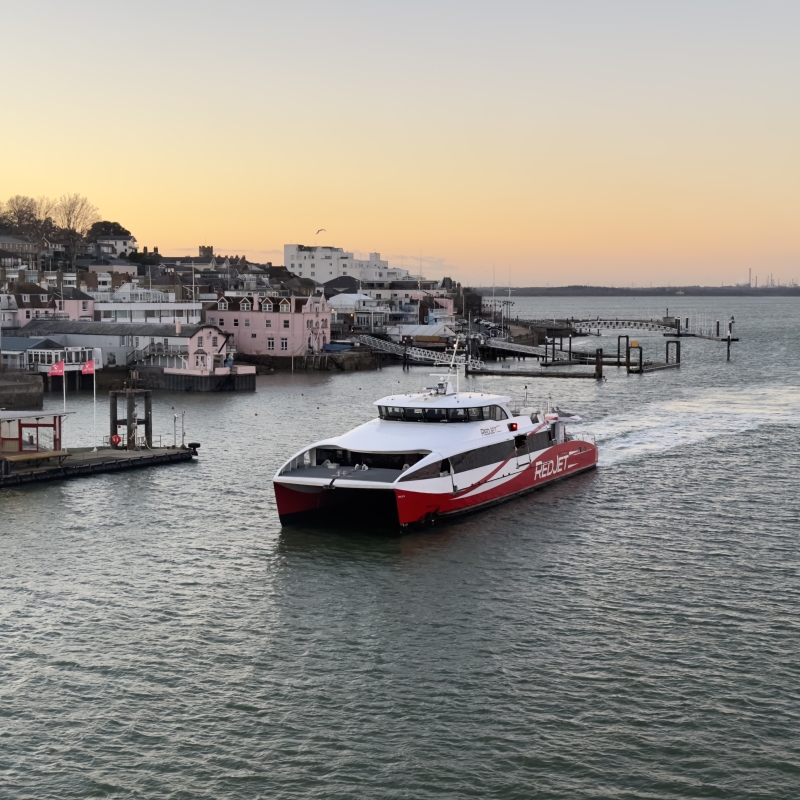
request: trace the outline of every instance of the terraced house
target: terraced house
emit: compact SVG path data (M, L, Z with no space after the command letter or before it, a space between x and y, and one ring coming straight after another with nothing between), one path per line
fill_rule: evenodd
M259 296L255 294L244 296L219 295L217 301L206 305L206 318L208 323L216 326L230 335L238 352L255 355L296 356L320 352L330 341L332 310L323 296L301 297Z

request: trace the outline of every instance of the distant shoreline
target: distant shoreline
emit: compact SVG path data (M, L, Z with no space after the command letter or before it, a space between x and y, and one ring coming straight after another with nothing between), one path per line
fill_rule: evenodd
M704 287L698 286L633 288L594 286L563 286L559 287L511 287L510 292L511 297L660 297L718 296L727 297L735 296L752 297L800 296L800 286L763 287L755 288L744 286ZM495 287L494 292L498 301L509 297L509 287ZM484 297L492 296L492 287L477 287L473 290Z

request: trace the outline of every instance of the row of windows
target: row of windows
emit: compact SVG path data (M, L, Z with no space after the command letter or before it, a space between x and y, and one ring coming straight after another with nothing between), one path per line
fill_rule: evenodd
M284 351L288 351L288 338L281 338L280 343L280 350ZM275 350L275 339L272 337L268 337L267 344L268 350Z
M462 422L501 421L507 419L508 415L502 407L495 405L483 407L471 408L407 408L401 407L379 406L379 415L381 419L423 422Z
M290 329L290 319L283 319L283 329ZM248 318L244 318L244 327L251 327L251 320ZM272 321L269 319L265 319L265 328L272 328ZM233 318L233 327L239 327L239 318ZM224 318L219 318L219 326L222 327L226 324ZM213 319L209 321L214 325Z
M521 435L509 440L464 452L426 466L405 476L401 477L401 481L423 480L450 474L451 468L453 473L460 473L505 462L515 457L547 448L552 442L550 429L529 436Z

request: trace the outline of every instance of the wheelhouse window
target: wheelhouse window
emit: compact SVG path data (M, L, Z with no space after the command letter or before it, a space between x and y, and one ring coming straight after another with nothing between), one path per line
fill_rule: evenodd
M476 422L488 420L502 421L508 418L507 414L500 406L478 407L465 408L461 407L451 408L407 408L401 407L379 406L378 411L381 419L426 422Z

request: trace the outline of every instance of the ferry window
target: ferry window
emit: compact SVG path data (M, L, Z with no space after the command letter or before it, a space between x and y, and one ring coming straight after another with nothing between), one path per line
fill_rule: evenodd
M502 421L508 418L506 412L499 406L495 405L489 407L485 409L484 418L489 419L496 421ZM488 412L488 417L486 413L486 412Z
M513 441L505 441L496 444L474 449L451 457L454 472L458 473L504 462L513 457L516 453Z
M405 475L400 478L400 482L437 478L442 475L443 462L438 461L420 468ZM444 474L449 475L449 465Z
M469 419L471 421L483 421L483 408L472 408L468 409Z
M424 410L425 420L434 422L447 421L447 410L439 408L428 408Z
M453 408L449 410L448 417L450 421L468 421L467 409L461 408Z
M399 407L385 407L386 419L397 420L403 420L403 413L404 409Z
M424 416L423 409L419 408L406 408L404 411L404 419L414 421L424 421Z

